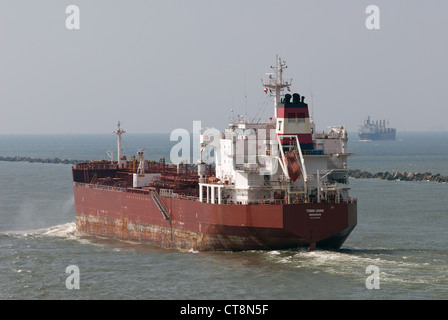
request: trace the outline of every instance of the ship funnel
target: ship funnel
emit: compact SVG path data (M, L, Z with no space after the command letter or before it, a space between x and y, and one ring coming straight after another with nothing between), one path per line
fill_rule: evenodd
M299 103L300 101L300 95L298 93L294 93L293 96L293 103Z

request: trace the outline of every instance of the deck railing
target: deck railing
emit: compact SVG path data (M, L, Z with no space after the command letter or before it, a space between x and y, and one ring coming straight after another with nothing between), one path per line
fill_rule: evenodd
M122 192L126 192L139 194L150 195L154 190L147 189L129 188L117 187L104 185L83 183L79 182L75 182L76 187L81 187L93 189L99 189L111 191ZM228 199L222 199L220 204L235 205L280 205L288 203L283 199L275 199L271 200L267 199L261 199L246 201L236 201ZM172 192L162 191L162 189L159 193L159 198L173 198L194 201L199 201L199 197L187 195L184 195ZM348 197L346 200L341 198L340 201L332 200L327 200L321 199L321 203L357 203L357 198ZM291 199L289 204L296 204L303 203L303 200L299 199ZM317 201L311 201L311 203L317 203Z

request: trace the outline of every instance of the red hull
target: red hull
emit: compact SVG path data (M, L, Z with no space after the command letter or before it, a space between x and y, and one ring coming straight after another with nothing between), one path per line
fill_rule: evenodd
M210 204L181 198L161 197L166 209L168 219L163 215L149 192L132 192L96 186L74 182L74 192L77 230L82 234L114 238L142 242L148 242L166 248L176 248L184 250L240 250L263 249L281 249L316 245L331 248L339 248L356 225L357 221L356 203L315 203L244 205Z

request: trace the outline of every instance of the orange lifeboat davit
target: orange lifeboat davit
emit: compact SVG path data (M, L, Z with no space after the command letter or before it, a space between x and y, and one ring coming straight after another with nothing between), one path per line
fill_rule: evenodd
M289 177L290 177L292 181L296 181L299 178L301 174L301 170L295 154L293 151L286 151L285 154L286 163L288 171Z

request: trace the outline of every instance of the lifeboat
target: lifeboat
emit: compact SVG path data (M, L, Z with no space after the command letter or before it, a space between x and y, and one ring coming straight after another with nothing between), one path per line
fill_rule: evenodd
M297 158L294 152L292 151L286 151L285 154L286 165L287 167L289 176L292 181L296 181L300 176L301 175L301 171L300 166L297 160Z

